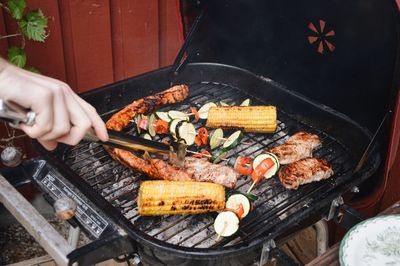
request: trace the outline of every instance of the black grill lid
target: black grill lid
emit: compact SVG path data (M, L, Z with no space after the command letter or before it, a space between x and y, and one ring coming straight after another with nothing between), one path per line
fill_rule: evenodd
M182 10L185 22L189 21L196 7L205 9L205 15L189 49L190 61L224 63L241 67L279 82L287 87L343 113L374 131L394 98L394 79L396 71L397 52L399 44L398 37L398 13L394 0L359 0L349 1L341 0L329 1L311 0L305 1L273 0L204 0L202 1L182 1Z

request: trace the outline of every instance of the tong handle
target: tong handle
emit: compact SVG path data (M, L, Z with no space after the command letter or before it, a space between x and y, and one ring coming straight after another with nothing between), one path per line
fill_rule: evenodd
M0 99L0 119L9 122L10 126L18 128L21 123L31 126L35 124L36 113L32 111L25 112L24 108L23 108L14 104L7 103L2 99Z

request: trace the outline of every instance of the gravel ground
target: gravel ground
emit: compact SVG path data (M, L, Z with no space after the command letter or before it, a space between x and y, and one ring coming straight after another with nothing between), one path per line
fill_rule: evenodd
M22 226L17 223L4 227L0 227L0 265L4 265L14 263L33 258L43 256L47 254L41 247L29 234ZM68 223L54 219L50 219L49 222L54 228L67 239L69 227L70 227ZM90 240L81 232L80 237L78 244L79 246L88 243Z

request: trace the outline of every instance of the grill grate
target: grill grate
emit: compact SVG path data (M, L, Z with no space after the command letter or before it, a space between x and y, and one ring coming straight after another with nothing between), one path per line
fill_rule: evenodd
M314 152L314 157L323 158L327 160L332 164L335 175L328 180L305 185L294 191L290 191L281 186L276 176L268 180L264 180L251 191L258 196L254 209L241 223L239 233L231 238L217 239L213 227L213 223L216 213L183 216L175 215L155 217L139 217L137 210L136 198L140 181L147 178L113 160L100 145L93 143L87 144L81 144L71 149L63 158L68 166L114 206L118 208L124 216L142 231L155 238L176 245L195 248L206 248L232 245L246 241L250 241L267 232L302 208L307 208L308 204L346 180L350 171L354 168L354 160L348 150L342 145L324 132L309 126L284 112L284 107L278 105L278 130L273 134L245 134L243 141L253 143L250 145L242 143L229 153L228 159L237 155L254 156L269 148L282 144L292 134L301 130L316 134L321 138L323 146ZM200 106L207 102L213 102L223 101L229 105L240 104L245 98L251 98L254 105L264 105L268 103L247 94L238 88L226 84L203 82L191 85L191 95L182 103L174 107L168 106L164 110L173 109L188 112L190 104ZM251 183L251 178L241 177L237 184L236 191L246 192ZM206 123L201 121L195 124L196 129L202 126ZM130 127L129 132L135 134L134 129ZM234 191L227 190L227 197Z

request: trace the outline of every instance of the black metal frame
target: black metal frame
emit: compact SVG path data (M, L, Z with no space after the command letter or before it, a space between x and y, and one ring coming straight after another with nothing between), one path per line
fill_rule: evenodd
M309 126L323 131L346 147L351 155L353 163L358 160L369 142L371 137L370 133L345 116L295 93L268 79L256 76L249 72L238 68L216 64L187 64L176 82L195 84L204 80L226 84L239 88L258 100L276 105L293 118ZM307 199L307 195L301 199L309 201L289 218L272 226L270 230L257 232L255 240L238 245L203 249L195 248L178 247L153 238L149 236L140 230L124 217L118 209L114 207L75 173L60 159L63 152L67 151L66 147L58 149L54 154L45 150L39 145L35 145L39 151L47 160L51 164L67 177L70 182L100 208L138 244L169 253L174 256L195 259L208 259L237 256L261 247L263 243L270 239L275 239L284 233L292 226L304 221L315 213L322 213L330 204L333 199L359 184L373 173L378 167L380 160L376 145L373 153L359 178L351 179L352 172L350 168L342 178L347 180L341 184L335 184L335 180L329 180L324 183L334 185L332 191L321 191L317 198ZM170 69L167 68L151 72L133 79L129 79L82 95L102 113L112 110L108 115L120 108L135 98L154 93L164 86L168 87ZM317 183L305 186L306 191L311 191L320 186ZM192 93L196 93L195 89Z

